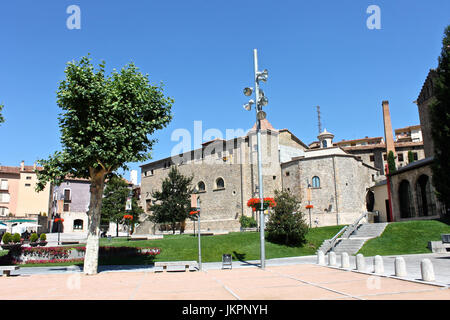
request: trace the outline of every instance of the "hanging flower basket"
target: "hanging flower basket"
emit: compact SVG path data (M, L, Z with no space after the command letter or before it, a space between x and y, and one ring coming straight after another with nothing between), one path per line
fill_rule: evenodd
M311 204L307 205L306 204L306 209L312 209L313 207L313 205L309 205Z
M190 215L194 215L199 213L199 211L190 211L189 215L190 213Z
M261 205L260 198L252 198L247 202L247 206L252 208L253 211L257 211L261 210ZM276 203L273 198L264 198L263 201L263 210L267 210L269 207L272 208L276 206Z

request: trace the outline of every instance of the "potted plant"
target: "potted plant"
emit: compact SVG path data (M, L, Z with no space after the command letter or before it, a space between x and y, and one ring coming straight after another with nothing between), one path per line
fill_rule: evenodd
M2 239L3 242L2 247L3 249L11 251L16 251L21 248L21 239L20 234L16 233L13 235L12 235L9 233L5 233Z
M260 211L261 209L261 203L259 198L252 198L248 200L247 205L248 207L252 207L252 210L255 211ZM263 210L265 210L269 208L269 207L272 208L276 206L276 203L273 198L263 198Z
M32 233L30 237L30 246L34 247L38 246L38 240L39 238L37 234L36 233Z
M40 236L39 246L40 244L40 246L44 246L47 244L46 237L46 236L43 232Z
M2 245L1 245L3 249L8 250L9 250L10 246L10 244L12 241L12 235L8 232L7 232L3 235L2 240Z

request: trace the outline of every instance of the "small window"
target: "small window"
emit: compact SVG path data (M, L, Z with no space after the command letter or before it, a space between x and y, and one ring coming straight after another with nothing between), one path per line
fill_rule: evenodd
M70 189L65 189L64 192L64 201L70 201L71 199L71 193Z
M31 176L27 176L26 179L27 180L31 180L33 178Z
M404 161L403 153L398 153L398 161Z
M218 178L216 181L216 189L221 189L225 188L224 181L222 178Z
M68 203L64 203L63 206L63 210L64 212L68 212L70 208Z
M74 230L83 230L83 220L79 219L75 219L77 220L74 220L73 227Z
M373 162L374 162L374 155L370 155L370 161Z
M200 192L204 192L206 190L205 183L202 181L201 180L198 184L198 191Z
M290 172L288 171L286 171L285 175L288 176L290 176Z
M315 175L312 179L312 188L320 188L320 178L316 176Z
M385 154L383 154L383 158L385 162L387 159L387 155Z
M414 160L418 160L418 156L417 152L414 152L413 154L413 158Z
M325 140L323 140L322 145L323 143L323 148L327 148L327 141Z
M25 187L30 187L32 185L30 184L25 184Z

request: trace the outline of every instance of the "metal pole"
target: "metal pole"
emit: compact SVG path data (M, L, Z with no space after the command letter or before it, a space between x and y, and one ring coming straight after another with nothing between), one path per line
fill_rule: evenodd
M263 190L262 168L261 151L261 132L260 134L261 126L261 121L256 116L257 126L257 148L258 168L259 190L259 195L261 207L260 208L260 245L261 267L263 269L265 269L265 256L264 219L264 213ZM260 111L259 98L259 86L257 76L258 68L258 64L257 49L254 49L254 61L255 83L255 94L256 102L255 100L256 110L256 115Z
M199 266L199 271L202 271L201 251L201 245L200 222L200 213L201 215L200 208L200 197L198 197L197 200L198 221L198 242Z

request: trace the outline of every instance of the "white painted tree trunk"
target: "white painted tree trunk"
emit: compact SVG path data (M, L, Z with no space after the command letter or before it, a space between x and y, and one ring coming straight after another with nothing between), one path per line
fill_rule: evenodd
M101 171L91 175L91 181L90 192L91 192L89 209L88 214L88 235L84 263L84 273L88 275L93 275L98 273L98 259L99 249L100 227L101 209L104 185L104 179L105 175L103 171Z

